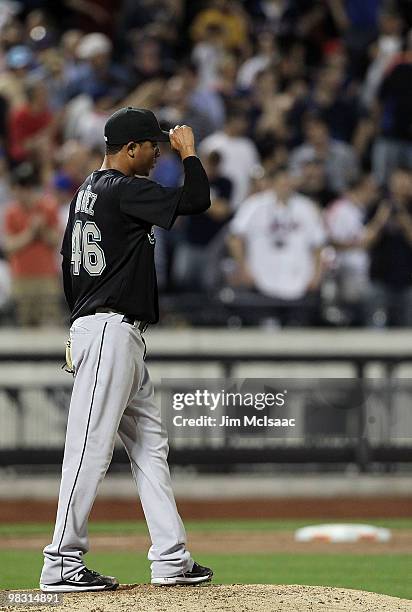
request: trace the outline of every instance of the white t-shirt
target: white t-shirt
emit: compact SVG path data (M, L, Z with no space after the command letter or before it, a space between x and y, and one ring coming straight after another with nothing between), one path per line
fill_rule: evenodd
M247 89L251 88L254 82L256 75L261 71L267 68L271 61L269 57L264 55L255 55L247 60L240 66L237 77L237 81L240 87Z
M364 231L364 211L360 207L350 200L345 198L340 198L331 204L325 212L325 219L328 234L333 242L343 244L363 239ZM369 266L369 256L366 250L362 248L352 248L344 251L338 251L336 260L339 268L344 268L351 271L366 274Z
M208 88L213 87L217 79L219 62L220 62L224 54L222 50L210 43L204 42L198 42L193 49L191 59L197 65L199 74L199 81L202 87Z
M276 194L272 189L252 196L240 207L231 223L231 233L242 237L245 242L247 263L255 282L256 288L266 295L286 299L298 299L304 296L315 271L314 264L314 251L324 243L325 235L322 219L315 205L306 197L296 193L292 194L286 205L278 201Z
M218 151L222 157L222 161L220 167L222 174L226 176L232 181L233 185L231 201L232 208L236 209L248 196L250 189L250 181L256 168L260 166L259 156L256 148L253 142L247 137L232 137L223 132L219 131L212 134L204 139L200 145L200 154L207 155L213 151Z

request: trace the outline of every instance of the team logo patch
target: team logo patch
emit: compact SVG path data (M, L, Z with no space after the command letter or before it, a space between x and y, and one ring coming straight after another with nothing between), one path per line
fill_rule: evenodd
M147 236L150 244L154 246L156 242L156 239L154 233L153 228L152 228L150 233L147 233Z

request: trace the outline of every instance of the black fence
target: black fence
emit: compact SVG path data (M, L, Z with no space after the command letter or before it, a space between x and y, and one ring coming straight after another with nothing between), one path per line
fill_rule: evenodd
M245 353L241 354L151 353L147 362L165 364L165 371L169 364L192 364L219 363L222 378L231 379L235 373L235 368L240 364L273 364L275 373L277 364L323 364L351 364L354 374L354 379L359 383L356 388L356 400L351 399L348 409L352 423L349 435L338 435L324 423L328 420L327 408L318 414L318 422L325 424L321 436L308 429L300 439L284 441L276 439L249 441L248 445L241 445L229 434L219 441L212 441L205 437L195 443L190 438L177 440L170 436L169 464L185 466L193 465L204 471L208 469L230 471L242 467L266 464L315 464L319 466L343 466L354 463L363 473L373 469L392 470L400 463L410 463L412 459L412 439L406 427L402 436L394 437L389 434L376 442L369 434L367 396L373 401L379 401L381 411L389 423L400 392L412 396L412 386L409 380L393 378L398 365L412 361L412 352L394 355L390 352L384 353L348 353L343 356L329 351L311 354L300 352L277 354ZM17 384L1 384L0 391L8 400L9 412L15 420L13 432L15 443L0 443L0 467L15 466L48 466L55 469L60 466L63 452L61 440L55 443L42 444L41 430L34 443L27 434L27 411L32 401L26 394L39 392L56 410L59 430L63 437L70 394L70 380L66 386L47 384L21 387ZM0 363L61 363L61 353L19 353L0 353ZM377 385L366 377L366 368L371 364L380 364L384 370L384 375ZM122 448L116 446L112 463L113 469L120 469L128 464L128 459ZM404 411L409 412L409 400L404 398ZM0 432L8 423L2 423L0 417Z

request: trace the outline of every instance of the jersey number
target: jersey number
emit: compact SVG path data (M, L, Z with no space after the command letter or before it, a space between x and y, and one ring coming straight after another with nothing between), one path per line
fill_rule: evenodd
M75 223L72 234L72 253L71 262L73 265L73 275L79 275L82 264L87 273L92 276L98 276L102 273L106 266L104 251L97 243L101 241L101 233L95 222L88 221L84 223L78 219Z

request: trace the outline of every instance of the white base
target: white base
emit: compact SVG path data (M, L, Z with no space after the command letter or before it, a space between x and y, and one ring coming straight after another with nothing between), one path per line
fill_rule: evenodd
M364 524L356 524L348 523L338 524L332 524L314 525L301 528L295 532L295 540L299 542L306 542L321 541L333 543L370 541L373 542L388 542L391 538L391 532L387 529Z

